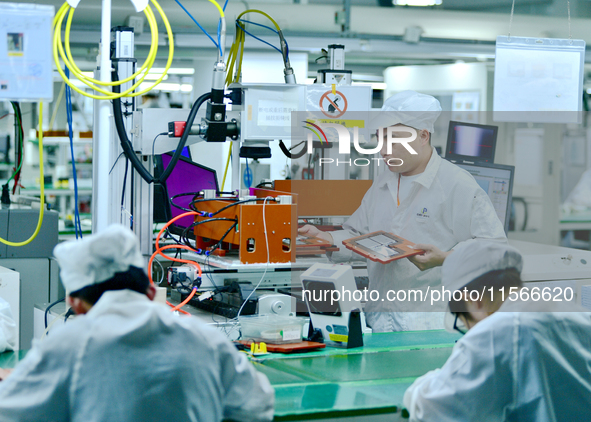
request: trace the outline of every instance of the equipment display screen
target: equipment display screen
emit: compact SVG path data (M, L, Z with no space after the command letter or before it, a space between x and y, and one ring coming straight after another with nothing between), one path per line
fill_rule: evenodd
M496 145L498 127L494 126L480 125L460 122L450 121L446 151L446 158L452 160L462 160L481 161L493 163Z
M473 164L463 163L455 163L460 167L466 170L471 174L482 189L487 193L498 216L506 232L508 231L509 218L511 206L513 180L514 176L514 167L505 165L478 163Z
M155 209L158 207L166 207L166 212L165 214L168 220L186 212L170 205L169 198L178 194L192 192L198 192L207 189L211 189L218 190L218 184L215 170L200 165L181 155L180 158L164 185L165 190L164 197L154 203ZM157 158L156 176L162 173L172 158L172 154L166 153ZM186 228L195 221L191 215L175 221L175 225L179 228ZM193 200L193 196L182 196L174 200L177 205L185 208L189 208L189 204Z

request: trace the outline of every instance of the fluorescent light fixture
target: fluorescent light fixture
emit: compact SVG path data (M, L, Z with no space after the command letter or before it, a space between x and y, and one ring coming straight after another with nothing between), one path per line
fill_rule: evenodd
M144 80L155 80L159 79L162 74L160 73L149 73L145 76ZM168 74L164 76L163 80L167 80L168 78Z
M160 83L151 90L157 91L174 92L192 92L193 88L191 84L167 83ZM140 90L143 90L152 86L152 83L147 83L145 82L140 85Z
M352 82L353 87L354 86L370 86L374 90L386 90L387 86L387 84L383 82Z
M406 6L431 6L440 5L442 4L442 0L392 0L393 5Z
M172 67L168 70L167 74L186 75L192 75L196 72L194 68L172 68ZM160 73L160 74L164 73L165 69L166 68L154 68L154 67L149 70L149 73Z

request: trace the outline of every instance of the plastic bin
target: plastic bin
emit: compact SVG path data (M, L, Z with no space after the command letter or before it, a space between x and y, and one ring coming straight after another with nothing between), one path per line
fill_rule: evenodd
M304 318L292 316L264 315L258 315L254 316L243 316L239 317L241 328L241 339L274 344L284 344L301 342L303 335L303 328L305 324L309 322L309 318Z

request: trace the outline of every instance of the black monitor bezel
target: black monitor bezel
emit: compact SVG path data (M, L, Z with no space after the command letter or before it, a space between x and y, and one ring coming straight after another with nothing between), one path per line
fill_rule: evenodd
M450 120L448 130L448 134L445 153L445 158L451 161L451 160L475 162L494 163L498 133L498 126L490 125L486 125L464 122ZM469 156L452 153L450 153L453 134L454 134L453 130L457 125L475 127L494 131L494 141L492 147L492 159L489 160L474 156Z
M170 197L166 181L160 185L166 199L164 209L164 214L167 221L169 221L173 218L172 213L172 205L170 202ZM216 170L193 161L193 160L181 155L179 160L208 171L212 172L214 176L216 188L216 191L219 191L219 185ZM162 159L162 155L167 155L172 157L173 153L165 153L154 156L154 174L156 178L163 173L164 169ZM181 235L186 227L174 223L169 226L169 232L177 235ZM188 234L188 238L194 238L193 232L191 230Z

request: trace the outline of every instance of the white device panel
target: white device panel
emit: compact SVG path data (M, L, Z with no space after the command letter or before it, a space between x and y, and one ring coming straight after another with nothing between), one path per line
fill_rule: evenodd
M362 311L361 301L356 299L353 293L358 291L351 266L339 264L323 264L319 263L313 265L300 276L303 289L302 294L308 308L314 328L320 329L327 344L335 346L339 346L349 334L348 330L349 318L351 311L356 310ZM327 300L313 300L311 304L309 298L318 298L317 293L328 292ZM365 328L365 317L361 311L361 329ZM336 295L332 296L333 290L340 293L338 300L333 304L332 299L336 299ZM346 292L350 292L350 296Z
M243 90L243 103L240 122L241 136L241 141L255 140L260 141L286 140L291 139L291 113L304 110L305 85L280 84L243 84L239 85Z

